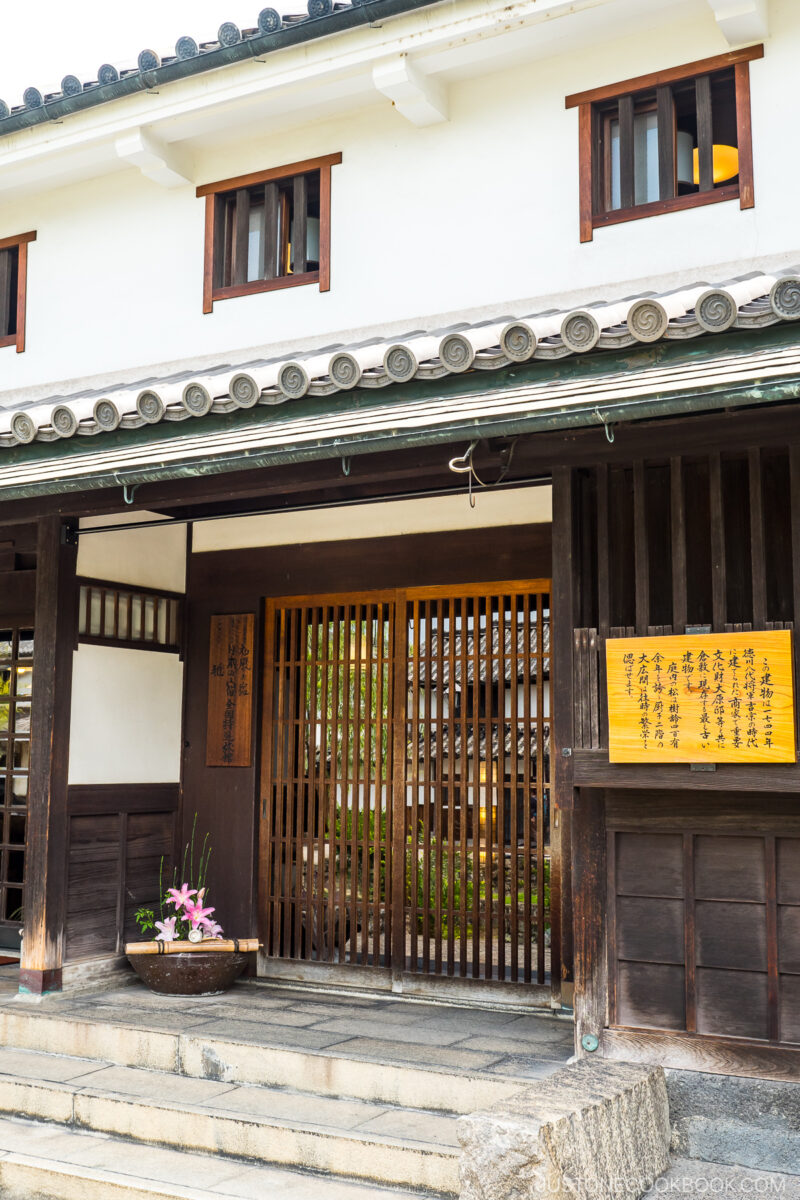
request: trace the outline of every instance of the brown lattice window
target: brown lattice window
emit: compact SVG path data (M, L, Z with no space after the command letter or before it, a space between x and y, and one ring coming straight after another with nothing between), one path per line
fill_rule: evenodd
M180 648L180 623L183 597L179 594L155 589L140 589L99 580L80 579L78 642L163 651L178 652Z
M16 627L0 629L0 947L19 946L18 933L23 916L23 890L30 761L31 708L33 696L33 630Z
M581 241L591 240L593 229L601 226L715 202L738 198L743 209L754 206L750 106L749 61L764 56L762 45L567 97L566 106L579 108Z
M331 166L341 161L341 153L198 187L197 196L206 198L204 290L204 312L210 313L216 300L318 282L321 292L330 289L330 188Z
M15 346L18 354L25 350L25 321L27 278L27 253L28 243L36 239L36 232L30 232L0 240L0 347Z

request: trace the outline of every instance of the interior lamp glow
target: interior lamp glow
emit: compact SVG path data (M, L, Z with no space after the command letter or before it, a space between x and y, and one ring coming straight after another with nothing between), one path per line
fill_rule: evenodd
M713 147L713 180L715 184L731 179L739 173L739 153L736 147L716 143ZM693 182L698 185L700 181L699 168L699 149L693 149Z

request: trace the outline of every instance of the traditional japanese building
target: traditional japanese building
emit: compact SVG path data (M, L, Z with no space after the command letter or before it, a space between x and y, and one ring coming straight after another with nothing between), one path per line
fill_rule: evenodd
M364 0L351 6L313 0L299 19L254 12L252 29L225 23L212 43L184 37L167 57L146 49L137 60L0 109L0 938L23 992L65 990L123 971L135 913L196 823L212 836L215 909L226 932L259 938L258 977L574 1010L577 1053L769 1079L800 1078L800 789L792 676L800 595L800 256L794 200L800 165L787 136L800 34L793 0L518 0ZM631 638L632 753L613 749L625 702L608 704L607 643ZM694 752L688 741L691 691L706 706Z

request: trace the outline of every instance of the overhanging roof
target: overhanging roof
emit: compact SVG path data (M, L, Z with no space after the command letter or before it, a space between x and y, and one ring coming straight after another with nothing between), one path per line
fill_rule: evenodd
M532 363L536 366L590 353L694 339L730 330L755 330L800 319L800 273L794 268L774 274L754 273L713 285L702 282L667 293L643 293L610 303L598 302L581 309L520 316L501 315L477 324L462 323L443 329L417 330L397 339L378 339L277 358L264 356L234 368L228 364L154 378L152 370L139 383L110 384L37 403L15 404L14 394L0 395L0 465L4 460L3 449L27 443L80 439L171 422L210 417L259 406L293 405L307 396L335 398L349 393L357 411L370 402L361 394L415 381L426 382L472 373L496 372L515 364Z
M0 99L0 137L50 121L58 121L69 115L140 92L148 91L173 81L213 70L347 30L437 3L442 0L354 0L350 3L341 3L336 0L307 0L307 13L281 16L273 7L261 9L256 27L241 30L233 22L222 22L217 40L198 44L191 36L179 37L173 54L162 57L151 48L139 52L136 66L119 71L108 62L99 67L97 80L82 81L72 74L64 77L61 91L44 95L34 86L25 88L22 105L11 108Z
M595 425L599 430L616 422L792 400L800 396L800 340L796 326L728 335L695 342L667 343L546 363L511 366L491 376L478 372L395 386L387 391L365 390L324 398L307 395L291 404L208 416L201 426L166 423L129 431L119 429L102 437L18 446L0 456L0 501L35 495L65 493L165 479L179 479L308 460L337 458L385 450Z

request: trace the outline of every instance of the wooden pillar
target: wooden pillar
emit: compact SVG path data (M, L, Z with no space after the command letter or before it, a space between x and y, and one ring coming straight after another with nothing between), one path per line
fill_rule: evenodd
M607 888L605 810L605 793L599 790L578 789L573 813L572 860L575 991L575 1022L576 1050L578 1054L601 1052L603 1030L607 1023L608 995L608 979L606 937ZM597 1038L596 1049L592 1051L581 1043L584 1036Z
M570 833L572 813L573 683L572 652L573 630L577 623L577 601L574 564L574 490L572 470L567 467L557 467L553 473L553 580L551 602L551 638L552 646L551 689L552 703L551 770L554 786L551 801L551 964L553 1002L560 1003L562 995L562 982L572 980L572 885L570 875ZM568 988L563 1000L570 1000Z
M40 519L37 542L37 574L34 631L33 690L31 733L31 761L28 805L25 877L23 950L20 973L20 991L38 994L61 989L63 927L66 902L67 802L72 666L76 635L76 570L77 548L66 540L67 527L60 517L51 516Z

